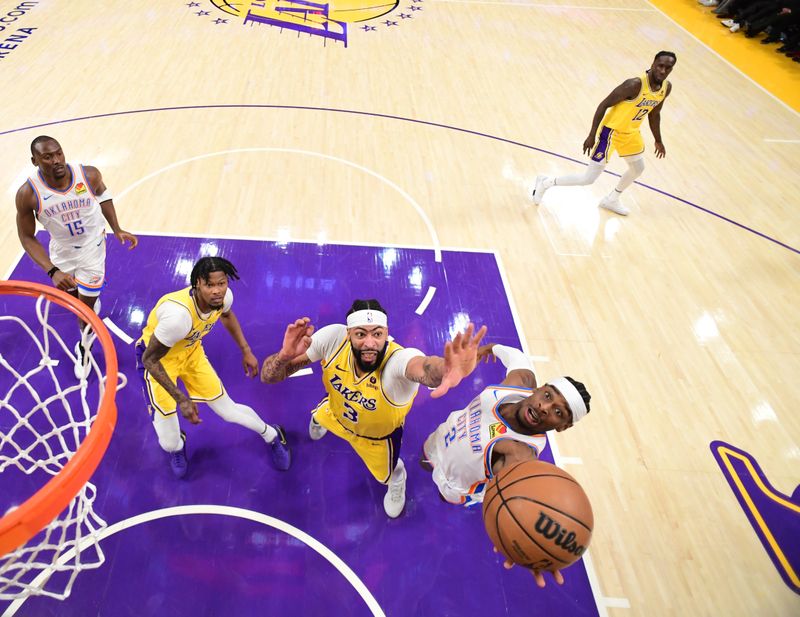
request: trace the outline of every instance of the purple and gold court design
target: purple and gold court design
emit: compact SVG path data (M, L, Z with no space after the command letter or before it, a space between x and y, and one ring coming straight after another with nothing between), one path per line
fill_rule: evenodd
M481 389L504 378L501 364L483 364L457 388L436 402L423 387L406 422L402 453L409 473L406 510L398 520L388 520L382 507L384 488L376 483L347 444L331 435L313 443L307 435L309 412L323 396L319 367L274 386L245 378L237 347L221 325L204 340L205 350L233 399L250 405L266 420L286 427L294 461L288 473L273 470L265 443L251 431L223 421L201 405L202 425L182 424L188 436L189 471L185 480L175 480L151 427L134 362L134 347L114 334L120 366L130 381L117 395L119 421L108 451L92 480L99 490L95 509L111 526L129 521L102 542L107 561L100 569L81 572L67 601L33 598L24 603L16 614L49 617L168 615L175 617L283 615L493 616L522 615L596 616L598 612L583 561L565 570L566 584L538 589L525 569L504 570L483 529L479 507L467 509L442 503L428 473L417 465L422 441L452 410L463 407ZM220 255L234 262L242 278L232 284L235 312L259 361L279 349L287 322L308 315L317 326L341 322L354 298L378 298L388 311L391 335L401 344L441 355L444 343L469 322L488 326L488 341L520 346L512 299L508 297L500 264L493 253L444 250L439 261L432 249L144 235L138 248L130 253L109 236L107 279L100 315L135 340L159 296L187 285L192 264L203 255ZM74 319L54 306L54 322L70 346L78 335ZM24 257L9 278L47 283L47 277ZM5 512L15 487L4 487L1 507ZM58 370L71 380L72 366L65 357ZM540 381L553 377L539 366ZM542 458L553 461L549 447Z

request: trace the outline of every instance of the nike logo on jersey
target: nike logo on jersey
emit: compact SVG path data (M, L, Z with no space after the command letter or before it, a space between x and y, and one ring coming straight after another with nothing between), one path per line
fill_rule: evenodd
M43 197L43 200L47 200L53 196L54 195L47 195Z

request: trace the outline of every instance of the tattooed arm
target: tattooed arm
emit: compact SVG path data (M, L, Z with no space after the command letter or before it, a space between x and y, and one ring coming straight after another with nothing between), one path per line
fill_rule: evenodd
M438 398L444 395L449 389L458 385L463 378L470 374L475 367L478 359L477 353L480 342L486 332L485 325L474 335L474 325L470 323L465 333L459 333L452 342L447 342L444 349L444 357L430 356L419 356L411 359L407 364L405 375L407 379L436 389L431 394L431 398Z
M265 383L276 383L282 381L297 371L311 364L312 363L305 353L297 357L286 359L281 357L281 352L278 352L266 358L262 364L261 373L261 381Z
M311 344L311 337L314 331L314 326L310 324L310 318L304 317L288 325L281 350L265 359L262 365L260 376L262 383L278 383L300 369L312 363L306 352Z
M151 336L149 343L142 357L142 362L145 368L150 374L169 394L175 400L182 415L194 424L200 423L197 406L195 402L188 398L169 377L160 360L172 349L161 343L155 336Z

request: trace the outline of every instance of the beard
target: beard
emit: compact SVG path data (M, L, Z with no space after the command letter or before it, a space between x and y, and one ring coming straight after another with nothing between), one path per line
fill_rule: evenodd
M381 350L377 352L376 358L373 362L367 363L362 360L362 351L357 349L351 344L351 349L357 365L362 372L371 372L378 368L381 364L385 356L388 346L388 340Z

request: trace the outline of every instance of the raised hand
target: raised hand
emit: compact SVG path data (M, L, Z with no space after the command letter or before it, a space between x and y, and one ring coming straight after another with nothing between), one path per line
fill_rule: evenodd
M305 353L311 345L311 337L314 331L314 326L310 324L310 320L307 316L288 325L285 333L283 343L279 356L280 360L285 361L289 361Z
M478 361L478 350L480 342L487 332L487 327L483 326L474 334L475 326L470 322L465 333L459 333L453 341L446 343L444 351L444 373L440 385L430 393L432 398L438 398L442 396L450 389L458 385L462 379L473 371Z

